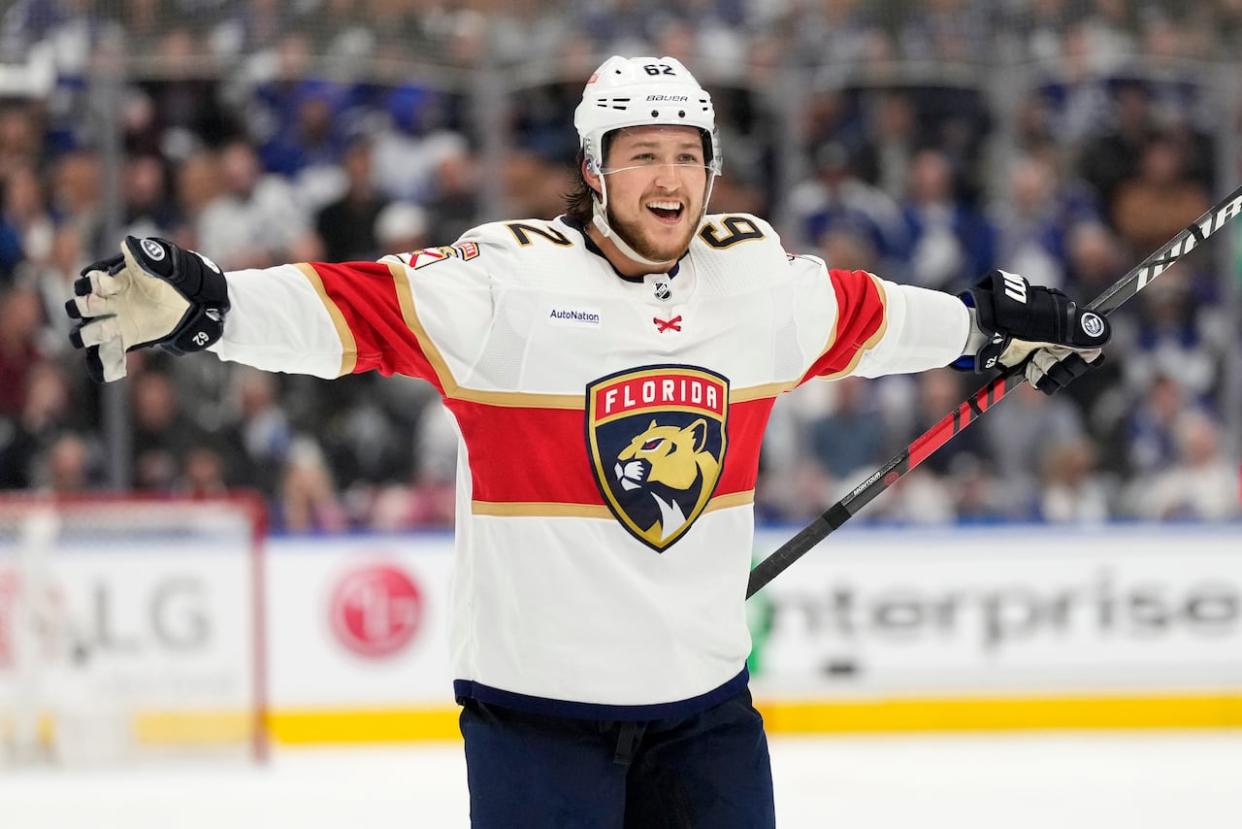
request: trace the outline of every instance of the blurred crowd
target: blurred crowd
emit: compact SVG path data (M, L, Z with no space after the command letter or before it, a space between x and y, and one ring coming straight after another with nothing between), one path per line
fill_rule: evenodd
M583 81L602 54L678 55L708 84L717 102L726 163L712 209L772 216L790 250L821 254L834 267L867 269L894 280L957 292L996 266L1089 300L1210 205L1224 190L1220 114L1231 110L1205 58L1237 63L1242 1L1129 3L1118 0L753 0L609 1L562 4L380 0L13 0L0 15L0 488L76 492L105 487L110 479L101 390L86 381L61 308L82 265L116 250L110 231L164 237L204 252L228 270L307 260L359 260L451 241L482 218L557 215L577 145L571 118ZM1113 518L1216 519L1240 514L1238 438L1225 427L1242 402L1228 397L1228 371L1242 357L1235 306L1242 270L1216 243L1165 274L1115 319L1116 339L1105 364L1053 399L1023 387L1002 411L965 432L864 513L878 520L921 522L1020 520L1092 522ZM275 526L295 531L451 525L456 438L429 385L405 378L351 377L329 383L146 351L132 355L125 393L132 416L132 485L144 491L204 496L247 485L268 496ZM986 378L945 370L915 376L811 384L778 403L766 438L757 503L762 519L793 522L819 512L951 409ZM113 119L100 112L95 62L119 25L128 72ZM480 78L503 79L504 112L488 112ZM22 91L23 70L36 77L41 60L54 71L49 87ZM122 135L118 169L106 165L108 130ZM790 77L801 79L796 108L779 106ZM115 173L122 208L110 213L107 181ZM489 155L489 129L502 132L502 153ZM1006 66L1008 81L995 83L988 66ZM789 176L790 135L800 162ZM974 65L973 81L949 69Z

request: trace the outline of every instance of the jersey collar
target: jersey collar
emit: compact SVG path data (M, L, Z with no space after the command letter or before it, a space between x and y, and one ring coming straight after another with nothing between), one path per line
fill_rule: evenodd
M647 275L635 276L628 276L619 272L607 257L586 232L585 227L582 223L572 220L562 213L556 220L575 230L582 236L586 249L591 253L601 258L618 277L627 282L637 284L643 283ZM680 270L680 261L689 253L688 249L666 274L671 279L676 277Z

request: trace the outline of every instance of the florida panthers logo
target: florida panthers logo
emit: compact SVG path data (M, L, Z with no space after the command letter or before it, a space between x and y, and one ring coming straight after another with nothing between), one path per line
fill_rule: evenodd
M662 551L684 535L711 499L724 461L728 399L728 379L707 370L683 366L655 366L608 376L588 385L587 436L595 479L610 510L632 535L657 551Z

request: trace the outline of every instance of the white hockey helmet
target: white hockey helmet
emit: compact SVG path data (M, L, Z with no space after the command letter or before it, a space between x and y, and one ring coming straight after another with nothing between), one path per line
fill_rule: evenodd
M644 257L613 232L607 217L608 194L604 166L604 138L608 133L629 127L656 125L689 126L700 130L704 138L708 176L700 222L705 214L715 180L722 170L722 157L711 98L679 60L669 57L626 57L614 56L604 62L588 80L581 101L575 111L574 121L588 170L602 177L600 198L593 198L593 223L604 237L612 237L614 242L629 258L647 265L660 265Z
M581 101L575 110L574 123L589 170L598 173L603 169L603 138L607 133L628 127L660 124L697 127L708 139L704 149L709 150L708 169L714 175L720 174L722 162L711 97L676 58L634 57L613 56L604 62L588 80Z

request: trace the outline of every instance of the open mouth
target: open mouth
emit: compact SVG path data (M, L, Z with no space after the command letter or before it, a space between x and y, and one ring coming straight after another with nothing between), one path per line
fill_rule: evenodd
M680 219L685 209L684 203L676 200L654 200L646 203L646 207L657 219L666 224L676 224Z

